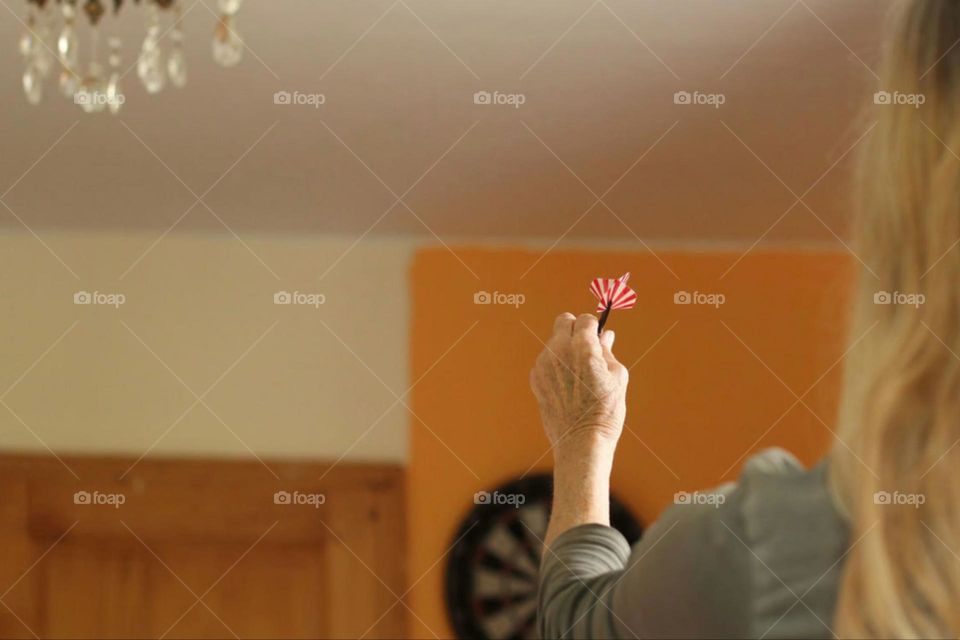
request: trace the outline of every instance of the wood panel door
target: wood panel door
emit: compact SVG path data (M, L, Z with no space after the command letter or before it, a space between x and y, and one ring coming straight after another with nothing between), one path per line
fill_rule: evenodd
M111 458L49 458L0 457L0 547L5 555L0 563L0 637L113 638L245 638L404 637L407 630L405 605L399 601L404 585L403 475L397 466L270 463L187 460L135 460Z

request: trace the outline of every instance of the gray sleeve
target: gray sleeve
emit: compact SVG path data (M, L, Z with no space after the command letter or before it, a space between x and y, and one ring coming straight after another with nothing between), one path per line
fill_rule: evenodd
M729 484L716 492L702 493L690 503L673 505L644 534L631 551L622 535L613 528L589 524L564 532L544 554L540 575L538 619L540 638L632 638L743 637L749 634L750 584L748 550L737 538L743 530L739 507L740 491Z

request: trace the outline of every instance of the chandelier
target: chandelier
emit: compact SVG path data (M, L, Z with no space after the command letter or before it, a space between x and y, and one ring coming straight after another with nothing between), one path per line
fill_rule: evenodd
M18 42L25 64L22 82L27 101L34 106L42 102L48 77L55 76L58 91L88 113L109 112L117 115L126 100L121 84L127 72L135 66L138 77L148 93L157 94L168 84L179 89L187 84L187 65L183 51L182 0L131 0L138 5L146 5L146 34L133 66L122 67L122 39L102 21L109 3L115 16L126 3L122 0L28 0L25 31ZM244 46L235 29L235 16L243 0L218 0L220 15L212 40L212 53L215 61L226 68L235 65L242 59ZM81 45L80 28L84 15L89 25L85 42ZM168 45L162 43L169 31ZM105 34L105 55L101 42Z

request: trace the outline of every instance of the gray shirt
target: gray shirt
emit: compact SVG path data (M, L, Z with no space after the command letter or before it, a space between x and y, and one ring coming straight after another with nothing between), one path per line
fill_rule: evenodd
M744 638L832 638L833 616L847 540L847 526L835 507L826 483L826 462L806 471L792 455L780 449L769 449L749 459L738 482L703 494L689 494L668 509L631 549L619 531L600 525L583 525L562 533L544 555L541 568L538 610L540 638Z

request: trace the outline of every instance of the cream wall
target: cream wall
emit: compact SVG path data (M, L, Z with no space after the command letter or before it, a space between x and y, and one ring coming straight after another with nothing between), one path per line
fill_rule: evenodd
M407 455L407 411L393 394L402 395L408 388L408 268L412 242L368 238L353 247L354 238L238 238L227 234L203 236L144 234L41 234L42 241L25 231L0 235L0 449L63 452L168 455L292 457L403 461ZM319 293L326 297L321 307L273 304L276 291ZM74 304L76 291L123 294L125 301L120 307Z

